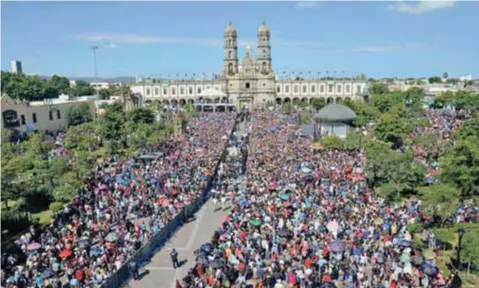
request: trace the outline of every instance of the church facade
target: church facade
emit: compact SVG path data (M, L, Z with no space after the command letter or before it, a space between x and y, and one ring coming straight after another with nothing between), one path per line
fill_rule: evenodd
M162 81L158 83L145 83L131 86L131 91L142 98L142 103L156 103L157 105L182 106L188 103L197 104L204 106L211 106L212 110L225 109L226 105L240 109L244 107L252 108L263 108L286 102L310 102L316 99L328 103L332 103L347 99L363 100L367 93L367 80L341 79L299 78L288 80L279 80L273 68L271 52L271 32L264 22L258 29L257 37L256 58L251 48L248 44L244 56L240 62L238 52L238 32L230 22L224 32L224 66L219 78L210 80L184 80Z

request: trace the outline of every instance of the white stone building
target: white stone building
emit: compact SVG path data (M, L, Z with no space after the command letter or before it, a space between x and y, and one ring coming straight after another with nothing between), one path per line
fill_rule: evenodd
M97 96L92 96L70 97L66 95L62 95L58 98L52 99L46 99L42 101L21 101L15 100L4 94L1 99L1 105L2 117L0 117L2 129L15 129L22 132L27 132L36 130L43 131L62 131L68 129L69 120L68 115L70 108L84 103L88 105L92 114L96 113L96 106Z
M220 78L212 80L184 80L162 81L158 83L144 83L131 86L132 93L139 95L142 103L154 103L167 106L182 106L187 103L220 106L225 103L231 103L238 109L245 106L251 108L263 108L267 106L289 102L305 101L310 102L314 99L320 99L327 103L335 103L341 100L347 99L364 100L367 95L368 86L366 80L340 79L328 80L319 78L315 79L279 80L273 68L271 53L271 36L269 28L263 23L258 30L256 56L248 44L244 56L240 63L238 55L238 36L236 30L231 23L226 28L224 34L224 65Z

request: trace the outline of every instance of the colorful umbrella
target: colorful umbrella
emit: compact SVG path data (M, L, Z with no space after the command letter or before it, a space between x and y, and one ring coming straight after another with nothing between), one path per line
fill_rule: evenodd
M161 205L161 206L166 208L170 204L168 199L162 198L164 199L161 199L157 200L157 203Z
M253 220L252 219L251 223L253 226L257 226L256 227L261 225L262 223L263 222L259 219L257 218Z
M59 257L63 259L67 258L72 255L72 250L62 250L64 251L60 252Z
M344 251L346 247L345 242L342 240L335 240L331 242L330 241L329 248L332 252L336 252L340 253Z
M330 222L327 225L327 229L332 232L335 231L337 231L339 229L338 222L337 224L336 220L334 220Z
M421 270L426 274L430 276L434 276L438 274L439 271L437 267L433 262L429 261L424 261L421 266Z
M105 237L106 241L110 242L114 242L118 241L119 237L119 235L115 232L111 232Z
M37 249L41 248L42 245L40 243L34 242L32 243L27 246L27 250L31 251L35 250L39 250Z

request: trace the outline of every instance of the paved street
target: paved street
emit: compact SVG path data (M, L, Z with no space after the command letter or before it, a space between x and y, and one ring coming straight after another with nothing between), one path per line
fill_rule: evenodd
M226 218L228 211L217 210L215 213L213 204L210 199L196 214L196 220L190 222L181 227L159 252L154 255L150 262L145 265L150 274L145 275L140 281L134 281L131 279L128 284L130 288L166 288L175 287L176 279L181 280L186 274L190 268L194 267L195 261L195 257L193 251L197 249L203 244L210 241L215 231ZM177 250L179 261L187 260L187 262L177 269L173 269L170 256L170 252L173 247Z

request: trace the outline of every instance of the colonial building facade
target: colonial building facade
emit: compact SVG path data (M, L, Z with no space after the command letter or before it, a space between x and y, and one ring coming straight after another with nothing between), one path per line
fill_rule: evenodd
M182 106L188 103L210 105L214 109L224 107L229 104L239 109L243 107L256 108L262 108L286 102L310 102L316 99L329 103L333 103L347 99L363 100L367 95L367 84L366 80L341 79L327 80L323 78L309 79L299 78L288 80L279 80L273 69L271 51L271 32L264 22L260 27L257 34L256 58L250 46L246 44L245 55L240 62L238 55L238 32L230 22L224 33L224 68L219 78L211 80L185 80L163 81L159 83L145 83L130 87L133 93L140 96L143 103L155 103L160 105L177 106Z

